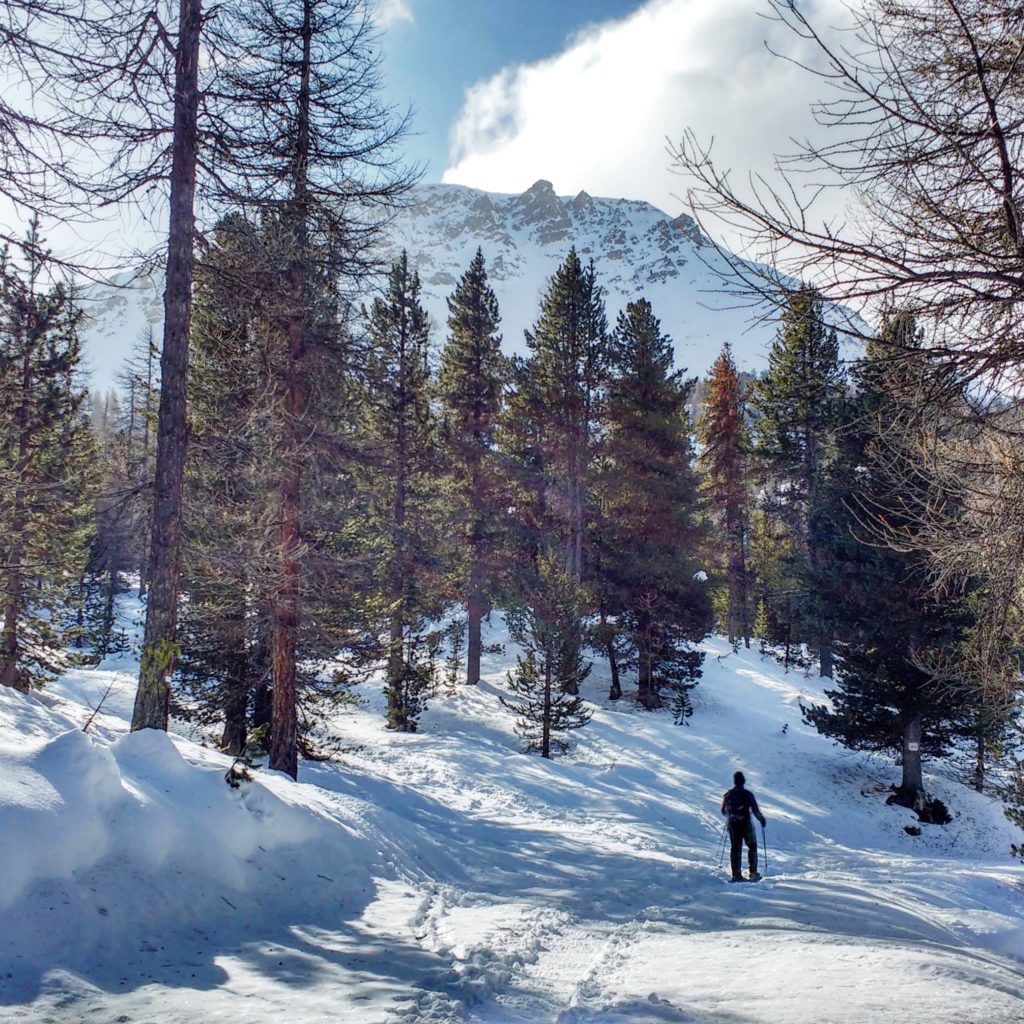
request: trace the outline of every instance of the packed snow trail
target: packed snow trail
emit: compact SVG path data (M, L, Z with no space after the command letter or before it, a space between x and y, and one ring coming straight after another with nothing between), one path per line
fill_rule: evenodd
M126 735L135 683L130 660L74 672L39 697L0 691L0 905L0 1021L118 1021L151 1024L355 1022L359 1024L614 1024L660 1022L899 1024L1018 1024L1024 1016L1024 871L1005 854L1014 835L995 802L937 775L928 784L958 814L952 825L907 835L913 814L883 803L895 769L834 747L801 724L798 702L820 697L818 683L711 640L692 725L676 728L668 715L604 702L601 676L587 682L595 713L569 758L551 762L520 753L510 714L497 701L512 652L490 658L482 685L436 699L415 736L387 733L379 688L364 687L365 704L335 723L346 749L335 763L302 763L299 783L264 769L236 792L222 781L229 760L180 732ZM757 885L729 885L716 867L722 828L718 805L735 768L742 767L767 817L770 875ZM109 685L110 691L87 736L79 730Z

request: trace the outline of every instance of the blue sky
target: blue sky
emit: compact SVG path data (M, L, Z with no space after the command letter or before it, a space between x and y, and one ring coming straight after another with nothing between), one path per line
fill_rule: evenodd
M596 196L647 200L673 217L688 208L687 184L675 171L669 148L691 128L704 145L712 141L717 166L731 170L738 184L757 174L774 181L775 155L793 152L792 138L820 137L809 104L820 95L821 83L798 65L817 60L814 50L770 18L768 0L377 0L389 101L399 106L414 106L413 135L406 144L407 158L425 165L424 182L441 181L508 193L520 193L540 178L550 179L559 195L572 195L583 189ZM802 9L820 26L838 26L851 20L844 0L803 0ZM831 193L816 200L823 216L842 215L842 199ZM771 50L787 54L790 62L773 55Z
M413 136L406 143L407 156L426 165L425 181L439 181L449 162L449 132L461 109L467 88L511 65L530 64L558 55L578 32L601 22L622 18L643 5L641 0L426 0L386 0L381 6L386 26L383 37L384 67L390 101L403 108L411 103L414 109Z

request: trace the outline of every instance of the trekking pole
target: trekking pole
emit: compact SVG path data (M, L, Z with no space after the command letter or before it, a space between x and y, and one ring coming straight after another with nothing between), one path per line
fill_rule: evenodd
M722 827L723 829L719 850L718 862L717 866L719 870L721 869L723 864L726 841L728 829L728 823Z
M769 872L768 869L768 853L765 832L765 827L763 823L761 826L762 834L762 843L764 855L765 867L765 875L767 876Z

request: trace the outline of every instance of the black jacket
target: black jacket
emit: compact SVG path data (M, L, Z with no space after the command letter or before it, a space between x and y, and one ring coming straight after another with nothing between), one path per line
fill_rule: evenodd
M730 823L748 823L752 814L764 825L765 819L759 808L754 794L742 786L735 786L724 794L722 805L722 813L727 815Z

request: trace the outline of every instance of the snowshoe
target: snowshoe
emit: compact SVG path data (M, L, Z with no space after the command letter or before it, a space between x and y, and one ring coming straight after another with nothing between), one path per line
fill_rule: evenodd
M747 880L751 882L755 882L760 881L763 877L759 872L755 871L750 874Z

